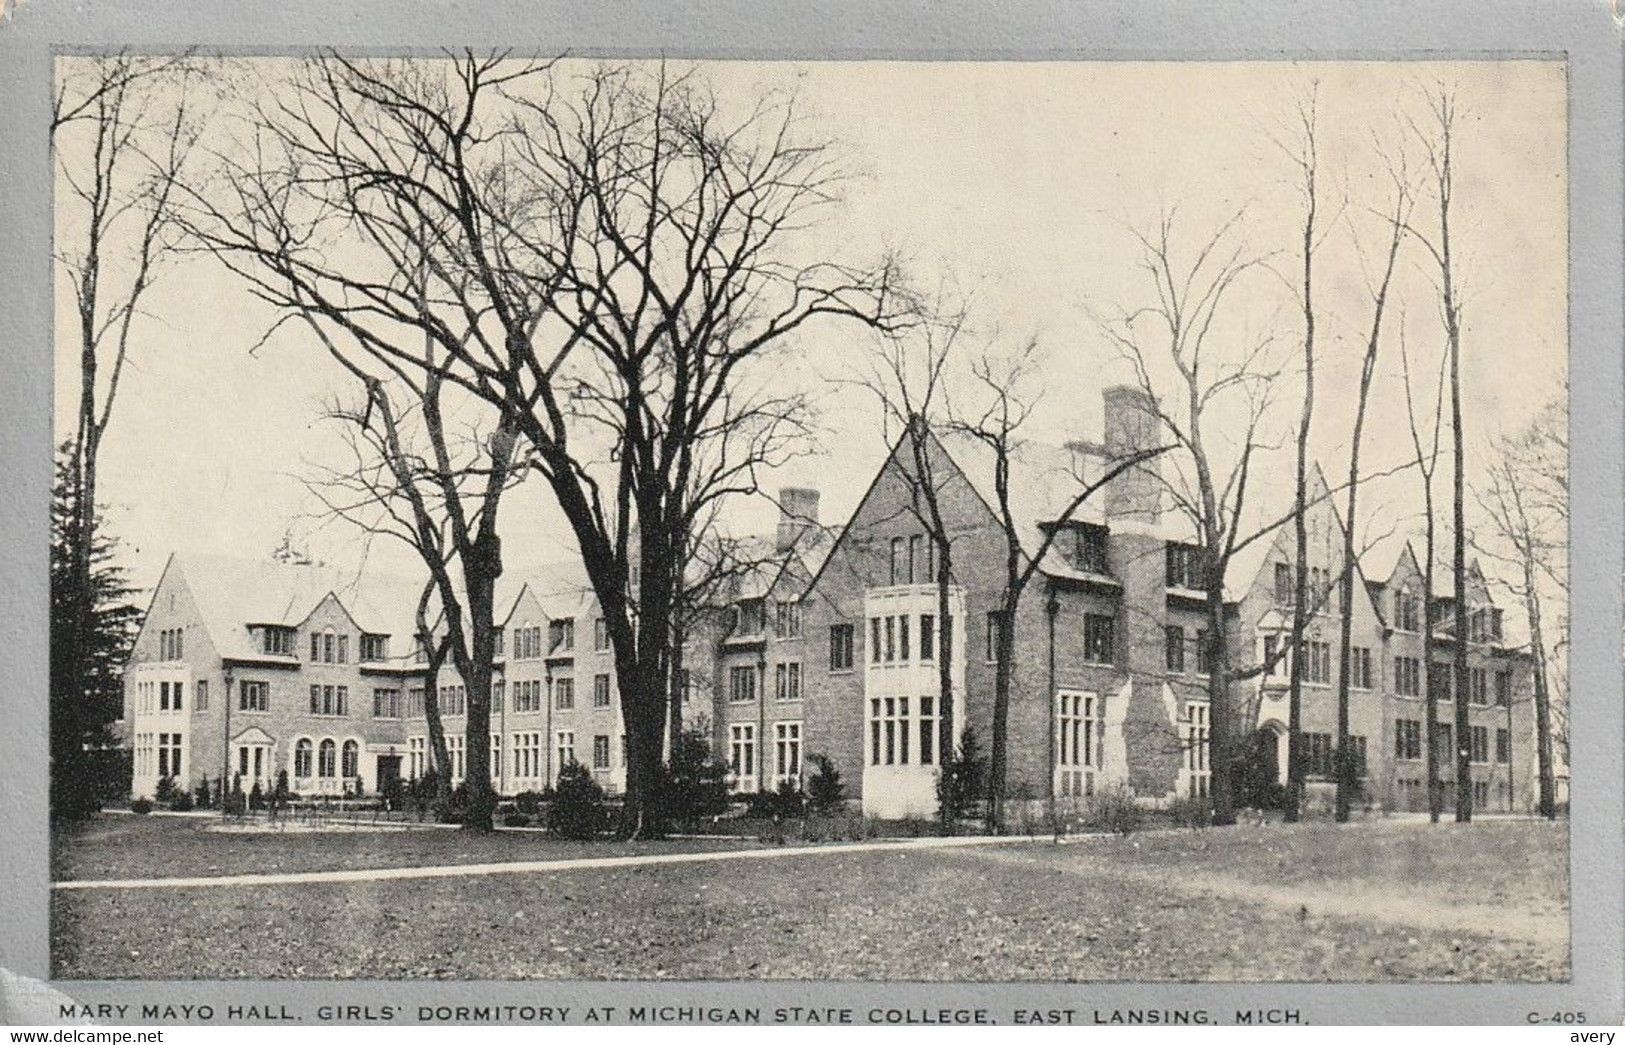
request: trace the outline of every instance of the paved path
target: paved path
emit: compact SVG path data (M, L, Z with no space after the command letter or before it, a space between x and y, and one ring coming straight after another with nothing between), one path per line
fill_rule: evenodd
M193 888L215 886L259 886L314 883L347 883L564 871L777 858L861 852L905 851L1032 842L1025 835L930 838L724 851L697 852L436 866L141 879L99 879L56 882L52 887L57 890Z

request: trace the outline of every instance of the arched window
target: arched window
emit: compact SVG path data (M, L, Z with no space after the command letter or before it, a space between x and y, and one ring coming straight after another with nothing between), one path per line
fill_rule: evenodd
M309 778L312 774L312 741L307 738L302 738L295 744L294 775L298 778Z
M342 777L346 779L352 779L359 775L359 747L356 741L348 740L343 744L342 755Z
M331 778L335 776L336 764L335 760L336 748L334 741L329 738L322 741L319 748L319 759L318 764L319 776L325 778Z

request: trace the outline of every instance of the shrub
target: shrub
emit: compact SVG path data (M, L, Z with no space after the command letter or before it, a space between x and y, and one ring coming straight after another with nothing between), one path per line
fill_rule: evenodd
M754 818L778 820L799 818L805 815L806 799L794 782L784 781L774 790L746 795L748 815Z
M277 812L288 807L291 800L291 794L288 782L287 770L283 769L278 771L271 797L271 809L273 813Z
M265 793L260 783L257 779L253 784L248 796L248 807L252 810L262 810L265 806Z
M131 802L130 808L133 813L144 815L149 814L154 807L153 801L145 797L140 797Z
M209 808L211 804L211 789L207 775L202 775L196 787L194 796L196 808Z
M944 760L938 779L939 816L950 827L966 816L983 794L986 775L986 761L981 754L977 737L973 727L967 726L961 734L957 749Z
M846 800L845 787L840 774L834 763L827 755L817 754L812 756L814 771L807 781L807 798L813 810L821 814L829 814L842 808Z
M158 780L155 791L155 800L161 803L165 803L169 801L176 795L177 785L174 777L163 777Z
M1104 831L1127 836L1142 825L1144 815L1131 793L1126 787L1119 786L1097 793L1094 797L1085 820L1086 827L1094 831Z
M194 806L193 796L187 791L178 789L169 802L169 810L177 812L188 812L193 810Z
M536 815L542 810L542 796L534 791L524 791L517 794L514 799L514 807L517 812L528 817Z
M1175 826L1196 829L1205 829L1213 824L1213 811L1211 802L1207 797L1193 796L1182 796L1171 802L1167 810L1170 818Z
M528 826L531 817L517 811L505 814L501 820L505 827L516 828Z
M548 830L557 837L578 840L589 840L596 837L604 825L603 791L593 779L589 770L577 762L571 762L560 770L555 790L555 796L548 813Z
M689 730L678 737L669 762L665 769L657 803L653 810L662 830L678 824L693 824L704 818L718 816L727 810L729 802L726 780L728 767L712 758L710 745L703 734Z

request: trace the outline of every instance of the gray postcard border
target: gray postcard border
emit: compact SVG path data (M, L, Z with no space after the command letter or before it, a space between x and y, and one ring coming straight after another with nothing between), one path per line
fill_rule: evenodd
M1207 7L1132 0L1075 5L1059 0L997 3L829 0L814 4L747 0L471 2L281 0L277 3L25 0L0 19L0 245L0 555L0 708L0 898L0 969L43 979L48 975L49 866L46 806L47 564L52 388L49 169L46 134L52 54L110 47L273 53L326 45L389 51L430 50L448 44L555 53L819 59L1375 59L1567 57L1569 76L1571 459L1573 592L1572 691L1580 697L1573 712L1571 858L1573 980L1551 985L1189 984L946 984L770 982L534 982L482 983L60 981L51 986L85 1002L139 1003L206 1006L223 1022L229 1005L277 1006L314 1023L323 1005L400 1006L409 1024L420 1006L568 1005L571 1023L584 1022L588 1007L647 1005L743 1007L848 1007L862 1023L871 1011L983 1007L1002 1024L1019 1008L1073 1008L1085 1024L1096 1009L1203 1010L1225 1023L1239 1010L1294 1009L1313 1023L1526 1023L1581 1012L1592 1026L1625 1018L1625 723L1621 582L1625 574L1625 385L1622 260L1622 105L1625 65L1619 22L1597 0L1371 0L1357 5L1235 0Z

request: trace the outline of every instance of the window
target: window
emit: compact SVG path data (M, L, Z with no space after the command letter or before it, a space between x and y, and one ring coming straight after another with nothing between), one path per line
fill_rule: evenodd
M594 619L594 650L602 652L610 648L609 634L606 620L602 617Z
M1482 668L1472 668L1469 675L1470 683L1470 698L1472 703L1479 705L1488 705L1488 678L1487 671Z
M1487 763L1489 759L1489 747L1488 728L1481 726L1472 726L1469 733L1470 745L1470 760L1474 763Z
M1394 606L1395 628L1402 631L1415 632L1419 631L1419 614L1418 597L1407 588L1402 588L1394 597Z
M362 634L360 641L360 661L365 662L377 662L386 660L388 656L388 636L379 634ZM502 633L498 631L497 635L499 640Z
M871 765L910 765L910 699L906 697L870 698L871 755Z
M774 776L776 781L783 784L799 785L801 771L801 722L781 722L774 725Z
M318 748L318 776L324 778L332 778L336 776L336 745L332 739L323 739Z
M935 660L936 619L934 615L924 614L919 617L919 653L921 662L931 662Z
M426 738L421 736L413 736L408 738L408 778L414 780L419 779L426 775L428 769L427 742Z
M733 666L729 672L729 698L731 703L747 703L756 700L756 675L755 668L750 666Z
M407 717L424 717L424 689L420 687L408 688L406 711Z
M494 782L500 781L502 775L503 753L502 735L493 732L490 736L488 767L491 778Z
M340 634L337 640L337 663L343 664L348 662L348 635Z
M1301 735L1303 743L1306 777L1333 778L1335 773L1332 738L1331 734L1306 732Z
M180 628L160 630L160 660L171 661L184 659L183 643L184 630Z
M801 686L801 664L797 662L787 662L776 665L776 700L781 701L798 701L802 699Z
M446 738L447 753L450 764L449 769L449 776L454 784L462 780L465 775L465 752L466 736L460 734L448 734Z
M1209 722L1209 707L1206 703L1190 702L1185 705L1182 727L1184 754L1184 767L1188 776L1190 797L1206 797L1209 792L1211 773L1209 758L1210 727Z
M490 714L499 716L504 713L506 684L504 680L492 680L491 685L491 693Z
M321 658L321 635L313 632L310 636L310 644L311 648L310 657L310 662L315 663L320 662Z
M1398 719L1395 724L1395 758L1399 760L1418 760L1422 758L1422 723L1416 720Z
M594 735L593 742L592 768L596 771L607 771L610 767L610 740L609 735Z
M238 710L248 712L269 712L269 684L264 681L243 679L239 683L239 705Z
M565 677L553 680L554 704L555 710L574 710L573 678Z
M395 719L399 718L401 713L400 690L393 688L375 688L373 696L373 718Z
M1169 625L1164 627L1165 637L1165 667L1168 672L1177 674L1185 672L1185 633L1183 627L1176 625Z
M501 658L505 656L505 643L506 633L505 629L498 628L493 631L493 656L496 658Z
M932 765L935 759L938 720L936 712L936 698L928 696L921 696L918 701L919 709L918 733L919 737L919 761L921 765Z
M1489 798L1488 781L1476 781L1473 785L1473 804L1474 808L1482 808L1488 805Z
M1057 794L1063 797L1079 797L1092 793L1092 787L1087 779L1084 770L1095 765L1095 699L1093 695L1061 690L1057 695L1056 715L1057 751Z
M1083 621L1084 661L1100 664L1113 664L1115 655L1115 623L1112 617L1085 613Z
M887 615L884 619L884 660L889 663L897 659L896 631L897 617Z
M1272 634L1264 636L1263 643L1263 655L1264 677L1274 677L1280 670L1279 652L1283 645L1280 641L1278 636Z
M1511 734L1505 729L1496 729L1496 756L1495 761L1500 764L1509 764L1511 760Z
M831 672L852 670L854 662L854 627L850 624L838 624L830 626L829 660L829 668Z
M921 565L919 561L920 557L921 537L917 535L908 536L907 566L907 583L912 584L916 583L917 577L917 567Z
M561 619L550 622L549 626L550 642L550 651L556 653L572 651L574 647L574 619Z
M986 619L985 648L985 660L989 663L996 663L998 658L999 639L1002 617L1002 611L992 611L987 614Z
M1074 544L1073 549L1073 562L1076 568L1083 572L1105 575L1110 573L1107 550L1107 530L1101 526L1089 524L1084 524L1073 527Z
M262 633L262 650L266 655L293 656L294 650L294 629L282 627L267 626Z
M735 787L743 789L752 785L755 772L755 727L751 724L731 724L730 729L730 771L735 780Z
M322 645L322 661L325 663L334 663L337 650L336 636L333 632L329 631L322 636L323 640Z
M1365 647L1351 647L1350 652L1351 676L1350 685L1355 688L1368 690L1372 688L1371 675L1372 662L1370 649Z
M1434 662L1429 665L1428 693L1431 698L1437 701L1453 701L1454 682L1452 664L1445 662Z
M523 780L533 780L541 777L541 759L540 734L536 732L521 732L513 734L514 777Z
M341 776L346 779L355 779L359 774L359 746L355 740L345 740L342 751Z
M310 686L310 714L336 717L347 715L347 686L319 685Z
M802 633L801 606L799 602L781 601L775 605L775 637L783 639L800 637Z
M890 559L889 584L895 586L902 582L905 575L903 562L904 548L903 538L895 537L890 540Z
M1275 601L1278 606L1289 607L1295 603L1295 591L1292 566L1286 563L1276 563L1274 569L1274 577Z
M557 761L559 768L575 763L574 742L574 731L557 731L556 736Z
M881 636L882 625L880 618L870 618L870 662L880 664L883 650Z
M1350 735L1348 739L1351 774L1356 779L1365 777L1367 773L1367 741L1364 736Z
M519 680L514 683L514 713L535 713L542 711L542 685L541 680Z
M1209 633L1207 629L1198 629L1195 636L1196 668L1196 674L1205 676L1212 674L1212 647L1209 641Z
M908 615L903 615L898 617L899 660L906 663L911 659L910 647L911 643L911 633Z
M1201 549L1193 545L1169 541L1165 549L1166 568L1165 573L1165 583L1167 587L1191 590L1199 590L1204 587L1201 566Z
M1493 608L1489 612L1489 639L1495 642L1500 642L1504 639L1503 624L1503 609Z
M1454 737L1453 726L1449 723L1441 722L1436 724L1434 740L1436 750L1440 752L1440 764L1448 773L1448 767L1453 765L1457 754L1454 749Z
M1406 657L1396 657L1394 661L1395 684L1394 685L1395 693L1400 696L1417 697L1421 696L1420 683L1420 664L1416 658Z
M182 761L182 735L178 733L158 733L158 777L163 778L184 776Z
M1307 655L1305 678L1309 683L1329 684L1331 680L1330 657L1330 643L1312 640L1306 643L1308 656Z
M593 703L594 708L607 708L611 706L611 695L610 678L608 674L601 673L594 676Z

